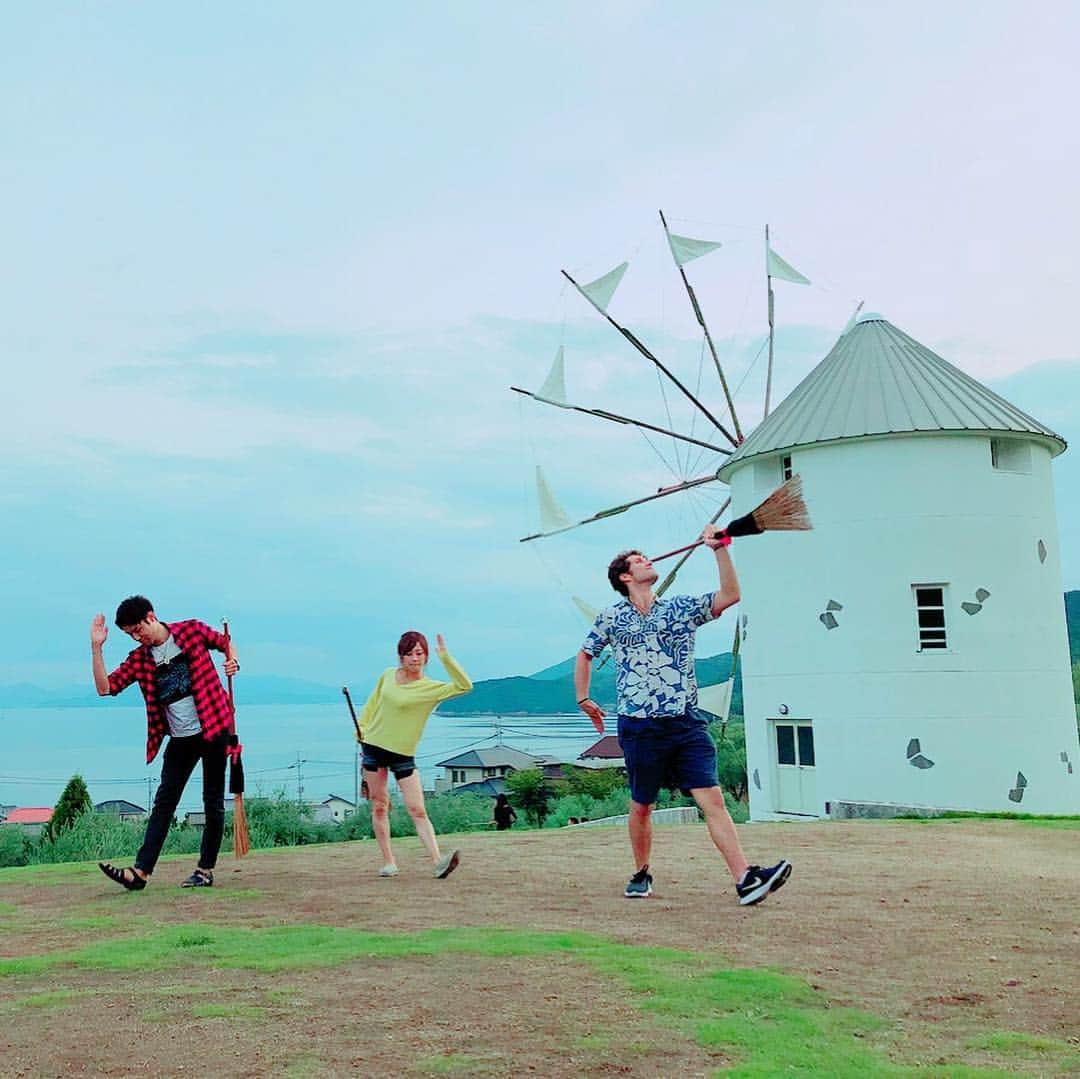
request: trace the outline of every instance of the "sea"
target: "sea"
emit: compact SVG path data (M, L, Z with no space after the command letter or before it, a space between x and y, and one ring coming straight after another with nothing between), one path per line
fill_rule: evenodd
M54 806L66 782L77 772L85 779L94 803L121 798L147 808L160 774L161 756L149 768L145 764L146 715L142 707L0 709L0 805ZM344 705L267 705L244 707L238 715L248 796L278 793L315 803L335 794L353 801L356 782L356 746L351 719ZM442 716L436 713L430 718L416 755L425 790L443 773L436 763L468 749L504 745L570 762L599 737L584 715L540 716ZM197 768L180 805L180 812L201 809L201 777Z

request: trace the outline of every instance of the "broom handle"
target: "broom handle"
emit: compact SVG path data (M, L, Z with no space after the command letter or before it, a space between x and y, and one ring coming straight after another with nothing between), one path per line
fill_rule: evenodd
M235 706L233 684L233 674L227 674L227 689L230 707L232 713L235 729ZM231 643L231 638L227 619L223 619L223 634L225 638L227 647L226 654L228 659L229 648L228 647Z
M703 544L703 539L698 541L665 553L660 555L651 557L650 562L655 563L682 553L692 551Z
M342 687L342 692L346 700L356 732L358 740L362 741L362 734L355 711L348 687Z

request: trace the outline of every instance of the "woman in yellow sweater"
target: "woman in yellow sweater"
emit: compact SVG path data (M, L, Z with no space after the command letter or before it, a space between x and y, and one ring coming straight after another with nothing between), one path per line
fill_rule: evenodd
M397 647L399 665L383 672L362 711L359 722L363 748L363 768L368 780L374 833L384 861L379 876L390 877L399 873L391 850L388 785L389 772L393 772L418 835L433 860L435 877L446 878L459 864L458 850L442 855L432 825L427 815L420 777L416 770L414 755L430 714L440 702L469 693L472 688L471 680L448 653L442 635L437 636L438 657L453 681L446 683L427 677L423 671L429 658L428 640L416 630L402 634Z

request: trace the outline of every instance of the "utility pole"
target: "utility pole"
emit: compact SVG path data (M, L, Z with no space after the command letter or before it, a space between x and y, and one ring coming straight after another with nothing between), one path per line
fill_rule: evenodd
M295 768L297 773L297 802L300 808L303 804L303 797L304 789L302 775L302 765L306 763L306 759L301 759L299 751L297 753L297 758L295 763L288 766L291 769Z
M147 776L147 808L148 814L151 809L153 800L152 787L154 780L152 776Z

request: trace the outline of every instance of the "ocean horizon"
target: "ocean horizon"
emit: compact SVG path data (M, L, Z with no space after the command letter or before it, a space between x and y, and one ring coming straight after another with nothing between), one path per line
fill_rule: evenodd
M77 772L85 779L94 803L121 798L146 808L161 772L161 755L149 767L145 763L145 710L141 707L0 709L0 805L53 806L70 777ZM251 705L238 710L237 728L243 745L247 795L271 795L279 790L297 798L297 760L302 780L304 802L318 802L332 794L354 799L356 744L348 710L342 705ZM436 762L471 748L491 747L501 741L522 750L572 760L599 737L584 715L447 715L433 714L415 755L425 788L430 789L441 772ZM179 808L183 812L201 809L201 773L196 769Z

